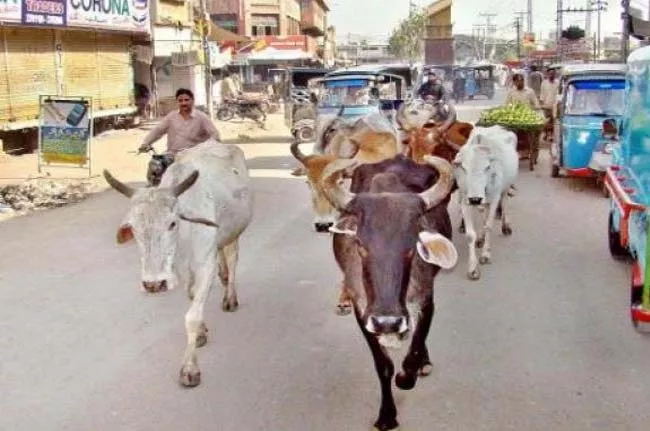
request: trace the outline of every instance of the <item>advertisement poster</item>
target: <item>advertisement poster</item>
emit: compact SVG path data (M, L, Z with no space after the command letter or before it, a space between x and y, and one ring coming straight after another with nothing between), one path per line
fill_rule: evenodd
M20 22L21 20L22 0L0 0L0 22Z
M66 26L66 4L67 0L22 0L22 13L21 20L22 24L41 26Z
M149 0L65 0L67 3L67 25L77 27L89 27L101 29L126 30L136 32L150 33Z
M90 107L90 101L81 99L65 99L45 97L41 97L40 153L44 162L49 163L56 163L73 164L84 166L88 160L91 134Z

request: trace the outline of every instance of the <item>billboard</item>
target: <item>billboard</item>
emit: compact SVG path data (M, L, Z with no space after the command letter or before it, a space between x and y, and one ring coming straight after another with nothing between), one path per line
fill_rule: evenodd
M21 22L22 4L23 0L0 0L0 22Z
M67 0L67 24L71 27L89 27L97 29L116 30L121 30L135 32L150 32L149 0L119 0L109 1L105 0L101 1L95 0Z

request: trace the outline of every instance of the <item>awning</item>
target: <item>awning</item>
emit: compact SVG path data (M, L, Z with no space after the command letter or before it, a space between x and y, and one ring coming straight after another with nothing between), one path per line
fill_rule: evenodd
M261 50L252 52L246 57L250 61L285 61L309 59L313 58L313 56L307 52L298 49L288 50L280 50L270 47Z
M246 42L250 40L248 37L238 35L234 33L224 29L218 26L212 22L210 22L210 32L208 36L208 39L215 42L223 42L227 41L242 42Z
M650 21L645 21L639 18L633 16L629 16L628 25L628 29L630 33L630 36L634 37L638 39L642 39L650 37Z

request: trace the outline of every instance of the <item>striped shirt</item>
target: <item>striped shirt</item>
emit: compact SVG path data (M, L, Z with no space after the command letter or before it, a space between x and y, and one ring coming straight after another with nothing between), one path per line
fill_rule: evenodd
M144 139L143 145L150 146L164 135L167 134L167 148L169 154L175 155L182 150L192 147L209 139L213 138L220 142L220 136L214 124L207 114L193 108L188 119L184 119L178 110L170 112Z

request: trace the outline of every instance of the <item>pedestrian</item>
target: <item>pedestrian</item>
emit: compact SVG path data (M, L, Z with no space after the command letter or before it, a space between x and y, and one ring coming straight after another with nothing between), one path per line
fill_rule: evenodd
M559 90L559 82L556 78L554 69L548 70L546 79L542 82L540 94L540 99L542 108L547 119L547 124L545 128L545 139L549 140L553 140L553 126L557 112L557 98Z
M529 76L529 87L533 90L535 94L538 99L540 98L542 81L544 80L544 76L539 70L537 66L531 66L531 72Z
M540 109L539 101L533 90L525 86L524 77L520 72L513 75L513 82L514 86L508 93L506 97L505 104L519 103L527 105L531 108L536 110Z

